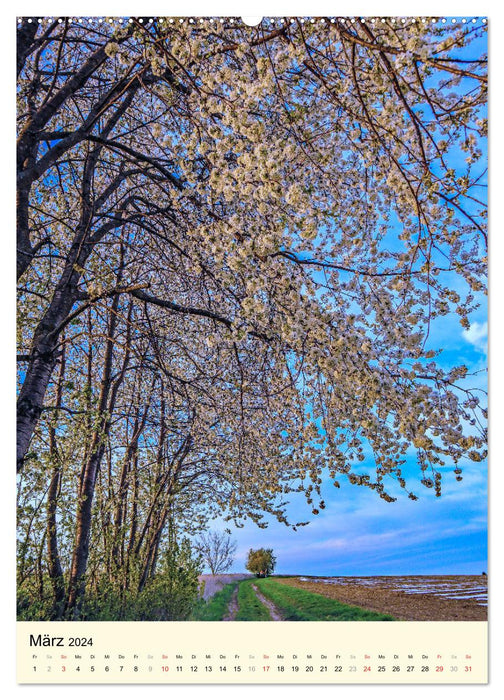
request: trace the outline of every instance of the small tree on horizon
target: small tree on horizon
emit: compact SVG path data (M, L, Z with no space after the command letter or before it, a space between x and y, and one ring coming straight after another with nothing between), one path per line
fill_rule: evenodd
M234 560L234 556L237 546L237 542L231 539L229 531L220 532L212 531L203 534L196 540L195 547L205 563L208 567L213 575L224 573L230 568Z
M269 576L273 571L276 564L276 558L273 554L273 550L261 548L257 550L249 549L246 565L246 569L257 576Z

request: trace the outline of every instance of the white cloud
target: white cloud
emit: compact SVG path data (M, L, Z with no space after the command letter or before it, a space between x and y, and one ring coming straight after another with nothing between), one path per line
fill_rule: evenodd
M487 352L487 344L488 326L487 322L480 323L478 322L473 322L468 330L462 332L463 338L477 349L483 352Z

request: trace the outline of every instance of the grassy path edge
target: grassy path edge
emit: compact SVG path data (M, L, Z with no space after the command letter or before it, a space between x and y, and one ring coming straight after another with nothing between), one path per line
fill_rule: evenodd
M271 621L271 617L268 608L258 597L254 589L255 586L253 578L245 581L240 582L238 590L238 613L235 619L238 621Z
M278 609L284 619L288 621L392 621L395 619L390 615L379 613L343 603L317 593L313 593L289 584L288 579L266 578L268 579L257 579L256 584L263 595L270 600Z
M192 614L190 619L194 621L222 621L228 613L229 608L233 595L239 584L239 581L227 584L210 598L205 602L202 598L198 603Z

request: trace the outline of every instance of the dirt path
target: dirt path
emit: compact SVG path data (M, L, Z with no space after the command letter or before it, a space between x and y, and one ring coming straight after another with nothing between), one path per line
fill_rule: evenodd
M238 604L238 586L234 589L231 599L229 603L227 614L223 617L223 621L234 621L238 612L239 607Z
M256 595L260 602L268 608L270 616L273 621L282 621L283 619L278 610L273 603L269 600L260 592L255 584L252 584L252 588L253 588Z

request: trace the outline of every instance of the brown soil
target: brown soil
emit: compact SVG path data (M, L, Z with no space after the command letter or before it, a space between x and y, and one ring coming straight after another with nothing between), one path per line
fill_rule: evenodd
M278 610L273 603L264 596L258 589L256 585L252 584L252 588L253 588L256 595L260 602L268 608L270 616L273 621L282 621L283 619Z
M417 621L487 621L487 607L479 604L477 600L469 598L456 600L443 598L438 595L426 593L408 593L394 588L394 578L397 582L399 577L383 577L381 581L372 585L352 584L349 579L344 584L334 583L323 583L308 579L302 580L297 578L280 579L281 582L335 599L345 604L354 605L377 612L391 615L398 620ZM442 576L437 578L445 585L449 585L451 579L458 584L462 578L469 584L486 585L486 576L459 577Z

